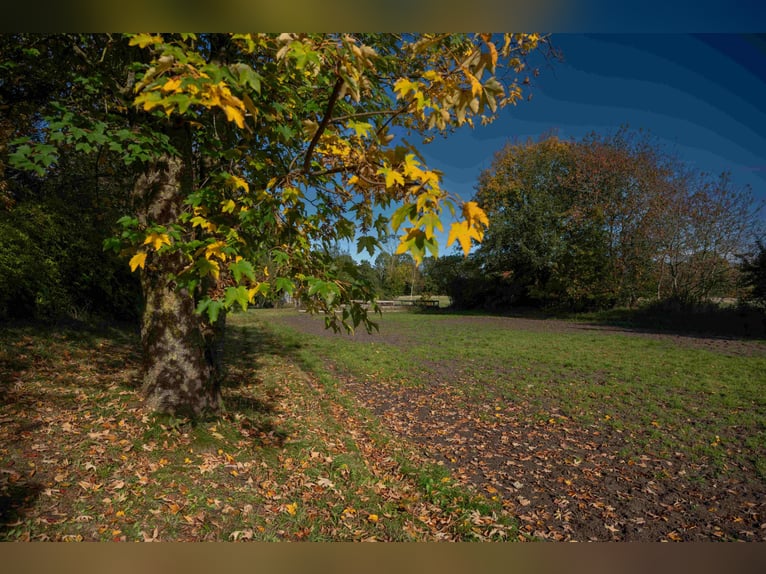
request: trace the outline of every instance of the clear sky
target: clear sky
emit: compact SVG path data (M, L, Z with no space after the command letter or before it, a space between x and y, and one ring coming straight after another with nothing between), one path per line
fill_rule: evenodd
M563 54L563 62L536 61L541 74L534 81L531 100L503 110L499 119L492 125L460 130L446 139L438 139L421 149L430 167L440 169L446 175L442 186L470 200L480 171L490 166L493 156L507 141L524 140L555 130L560 137L578 139L590 132L611 133L626 123L631 129L647 129L662 146L698 170L716 175L723 171L730 171L735 184L751 186L756 197L766 200L766 35L722 34L565 34L552 34L552 43ZM441 254L452 253L453 247L446 249L446 233L440 242Z

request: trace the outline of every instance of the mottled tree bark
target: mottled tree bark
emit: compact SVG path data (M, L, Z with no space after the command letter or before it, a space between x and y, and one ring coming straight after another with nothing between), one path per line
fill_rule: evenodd
M215 363L219 358L210 349L216 348L215 329L203 328L203 320L195 311L194 294L183 288L178 288L172 278L182 270L185 263L180 253L150 253L142 271L141 282L145 303L141 331L143 358L143 392L147 406L157 412L196 418L219 411L221 405L220 392L220 365ZM181 214L184 199L192 187L190 135L183 127L171 130L171 140L181 154L177 156L167 154L152 163L135 183L134 195L139 205L140 221L145 224L171 224Z

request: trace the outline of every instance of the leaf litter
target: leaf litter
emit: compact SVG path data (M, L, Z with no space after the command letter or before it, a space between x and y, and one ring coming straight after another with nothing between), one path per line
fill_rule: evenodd
M652 453L650 441L644 450L634 431L619 428L612 414L588 423L563 414L554 399L543 405L530 403L525 399L501 400L495 395L466 393L473 382L455 360L421 362L422 370L414 375L422 384L409 384L405 381L356 372L328 359L326 368L341 382L340 386L374 414L390 432L418 446L425 457L445 465L459 482L482 490L490 499L500 501L505 511L519 519L519 539L566 541L766 541L766 481L754 469L733 456L717 435L703 457L684 449L667 453ZM281 320L291 328L317 336L338 337L318 331L314 320L306 316L285 315ZM411 351L414 342L394 327L375 340ZM506 328L541 329L533 320L505 318ZM452 317L449 321L476 329L481 317ZM359 336L346 339L355 345L372 339ZM653 420L647 432L659 432L661 424ZM570 323L560 323L562 330L577 329ZM726 462L716 465L710 462L716 455ZM553 322L546 322L545 329L554 328ZM750 352L756 343L746 343ZM755 349L762 354L764 346Z
M502 506L446 477L423 471L431 463L407 441L381 432L374 417L332 392L264 331L232 325L230 364L225 393L227 411L217 418L195 424L187 420L155 416L144 409L139 390L137 340L135 330L12 325L0 337L0 541L156 541L249 540L384 541L505 540L518 536L515 520Z

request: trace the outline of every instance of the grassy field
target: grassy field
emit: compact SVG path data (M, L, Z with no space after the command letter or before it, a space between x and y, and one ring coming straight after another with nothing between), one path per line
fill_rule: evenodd
M230 316L225 415L200 424L153 416L143 410L137 386L137 338L133 330L17 325L2 329L0 341L0 540L528 540L532 539L759 540L766 538L766 395L763 389L766 347L762 342L719 341L706 347L698 341L607 332L583 324L434 314L392 313L382 317L380 334L333 335L320 329L321 320L290 311L259 310Z
M722 473L728 460L752 466L760 478L766 480L766 352L758 356L741 356L695 348L687 348L659 339L598 333L535 332L504 328L502 321L456 323L449 315L392 314L383 320L383 335L392 334L398 339L395 346L381 340L364 347L345 337L315 337L302 343L304 355L331 357L333 362L358 377L372 381L395 381L403 385L426 385L442 376L446 366L468 400L490 403L524 402L540 421L563 415L585 425L597 422L626 431L636 438L636 453L651 447L655 454L666 455L682 449L697 458L708 458ZM731 451L732 458L723 455L724 450L709 446L717 440L742 447ZM295 336L293 331L280 331L283 337Z
M424 459L400 439L380 432L380 425L339 391L331 378L305 370L296 354L299 345L275 335L251 317L234 316L229 334L228 349L229 376L225 393L227 412L219 418L195 425L183 420L153 417L143 409L138 390L137 335L131 330L21 325L3 327L0 340L0 539L25 541L278 540L345 541L375 540L408 541L509 539L518 536L514 520L498 502L454 481L444 467Z
M310 365L325 357L353 391L395 432L405 435L449 463L456 475L471 478L475 486L505 494L505 507L514 515L530 518L525 500L545 507L551 494L558 491L557 505L576 499L579 512L548 507L537 514L570 516L559 524L531 527L533 535L557 539L636 539L641 540L764 539L766 484L766 346L762 341L711 338L618 330L571 321L423 314L391 314L382 318L380 335L332 336L322 333L310 319L276 315L267 319L280 336L294 341ZM627 515L615 520L604 512L586 519L582 500L598 500L607 507L622 508ZM534 449L537 465L512 462L528 458L525 449ZM714 512L727 514L726 519L710 519ZM657 491L664 491L664 500L657 500Z

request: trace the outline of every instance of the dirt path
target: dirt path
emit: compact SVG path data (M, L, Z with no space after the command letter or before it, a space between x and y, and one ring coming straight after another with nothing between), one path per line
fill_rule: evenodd
M682 452L663 460L648 452L630 459L621 454L628 441L619 431L579 425L563 416L543 422L531 416L529 406L522 402L500 406L467 402L450 376L450 365L432 365L439 376L431 385L419 389L377 382L373 386L339 371L337 375L347 390L382 420L389 429L415 442L433 458L450 466L458 477L477 486L487 496L501 496L507 509L520 519L522 532L539 539L565 541L688 541L733 540L766 541L766 485L753 477L752 470L742 469L722 479L706 466L689 462ZM549 320L485 317L451 317L446 322L486 324L494 321L509 329L564 332L593 331L672 340L675 344L746 356L766 354L766 345L762 342L636 332L623 329ZM284 316L283 321L299 330L325 336L334 336L323 329L322 322L306 316ZM377 341L395 345L406 344L405 335L383 330L373 338L364 332L352 336L358 342Z

